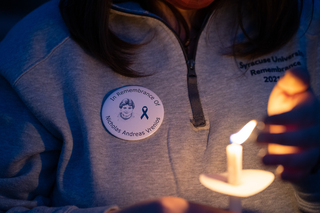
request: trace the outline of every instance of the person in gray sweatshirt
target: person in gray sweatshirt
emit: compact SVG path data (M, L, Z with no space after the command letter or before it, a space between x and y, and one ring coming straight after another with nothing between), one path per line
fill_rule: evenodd
M0 44L0 212L122 212L175 212L227 212L229 196L206 188L199 180L200 174L219 174L227 171L226 148L230 143L229 136L236 132L252 119L266 123L265 127L255 140L249 140L243 143L243 169L265 170L274 173L276 166L281 165L282 170L269 187L257 194L242 199L242 212L320 212L320 179L318 170L320 151L320 125L318 100L320 92L320 54L319 1L284 0L280 1L260 0L233 1L229 0L112 0L52 0L37 9L17 24ZM269 151L261 159L261 148L269 147ZM128 110L126 120L119 116L122 110ZM121 105L122 100L131 100L129 105ZM274 125L285 127L275 132Z

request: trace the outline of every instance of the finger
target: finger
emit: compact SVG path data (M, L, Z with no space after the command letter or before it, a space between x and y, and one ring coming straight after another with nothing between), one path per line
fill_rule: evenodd
M318 105L316 99L315 99L307 103L303 103L305 104L295 107L294 109L284 113L275 115L269 116L264 119L264 123L266 124L283 125L300 125L298 126L305 125L309 125L314 124L317 120L318 116Z
M263 163L267 165L281 165L285 167L285 168L289 168L299 170L307 170L309 173L316 163L319 155L319 150L317 149L309 149L303 151L299 153L282 155L266 154L262 159Z
M294 68L285 72L284 76L278 81L278 85L282 88L282 90L288 93L289 94L294 94L306 91L310 84L310 76L307 70L306 70L302 68Z
M294 182L298 182L307 177L310 173L309 169L300 169L284 168L282 173L280 175L281 179L287 181Z
M307 128L296 131L280 133L278 134L272 134L264 132L260 133L257 138L257 142L264 143L274 143L278 144L291 146L308 147L319 146L320 144L320 126L314 126Z

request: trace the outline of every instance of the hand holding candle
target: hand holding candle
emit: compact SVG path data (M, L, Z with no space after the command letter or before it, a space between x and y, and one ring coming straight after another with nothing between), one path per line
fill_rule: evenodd
M208 188L212 190L220 193L229 195L229 210L233 212L240 213L242 208L241 205L241 197L246 197L254 195L262 191L271 184L274 179L274 175L270 172L259 170L242 170L242 146L240 145L248 139L255 128L257 124L257 122L253 120L248 123L238 132L230 136L231 144L227 146L227 173L217 174L201 174L199 179L202 184Z
M263 158L263 162L268 165L281 165L285 168L280 176L284 179L292 181L297 181L307 176L315 165L320 153L320 143L319 106L316 98L309 86L310 85L308 73L300 69L294 69L286 72L286 74L278 81L270 95L268 106L268 117L264 120L268 131L260 134L257 139L258 142L264 142L268 143L268 154Z

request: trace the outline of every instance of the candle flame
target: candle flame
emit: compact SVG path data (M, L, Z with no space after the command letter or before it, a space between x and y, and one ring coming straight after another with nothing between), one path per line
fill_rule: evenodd
M246 124L240 131L231 135L230 138L231 143L241 144L247 140L253 131L257 124L257 121L253 120L252 120Z

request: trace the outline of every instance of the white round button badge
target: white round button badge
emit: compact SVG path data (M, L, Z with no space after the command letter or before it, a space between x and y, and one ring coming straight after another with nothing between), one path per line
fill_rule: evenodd
M164 118L164 107L159 97L155 93L148 89L140 86L126 86L114 90L105 100L102 107L101 113L103 124L110 134L118 138L126 140L133 141L144 139L150 136L158 130L162 123Z

